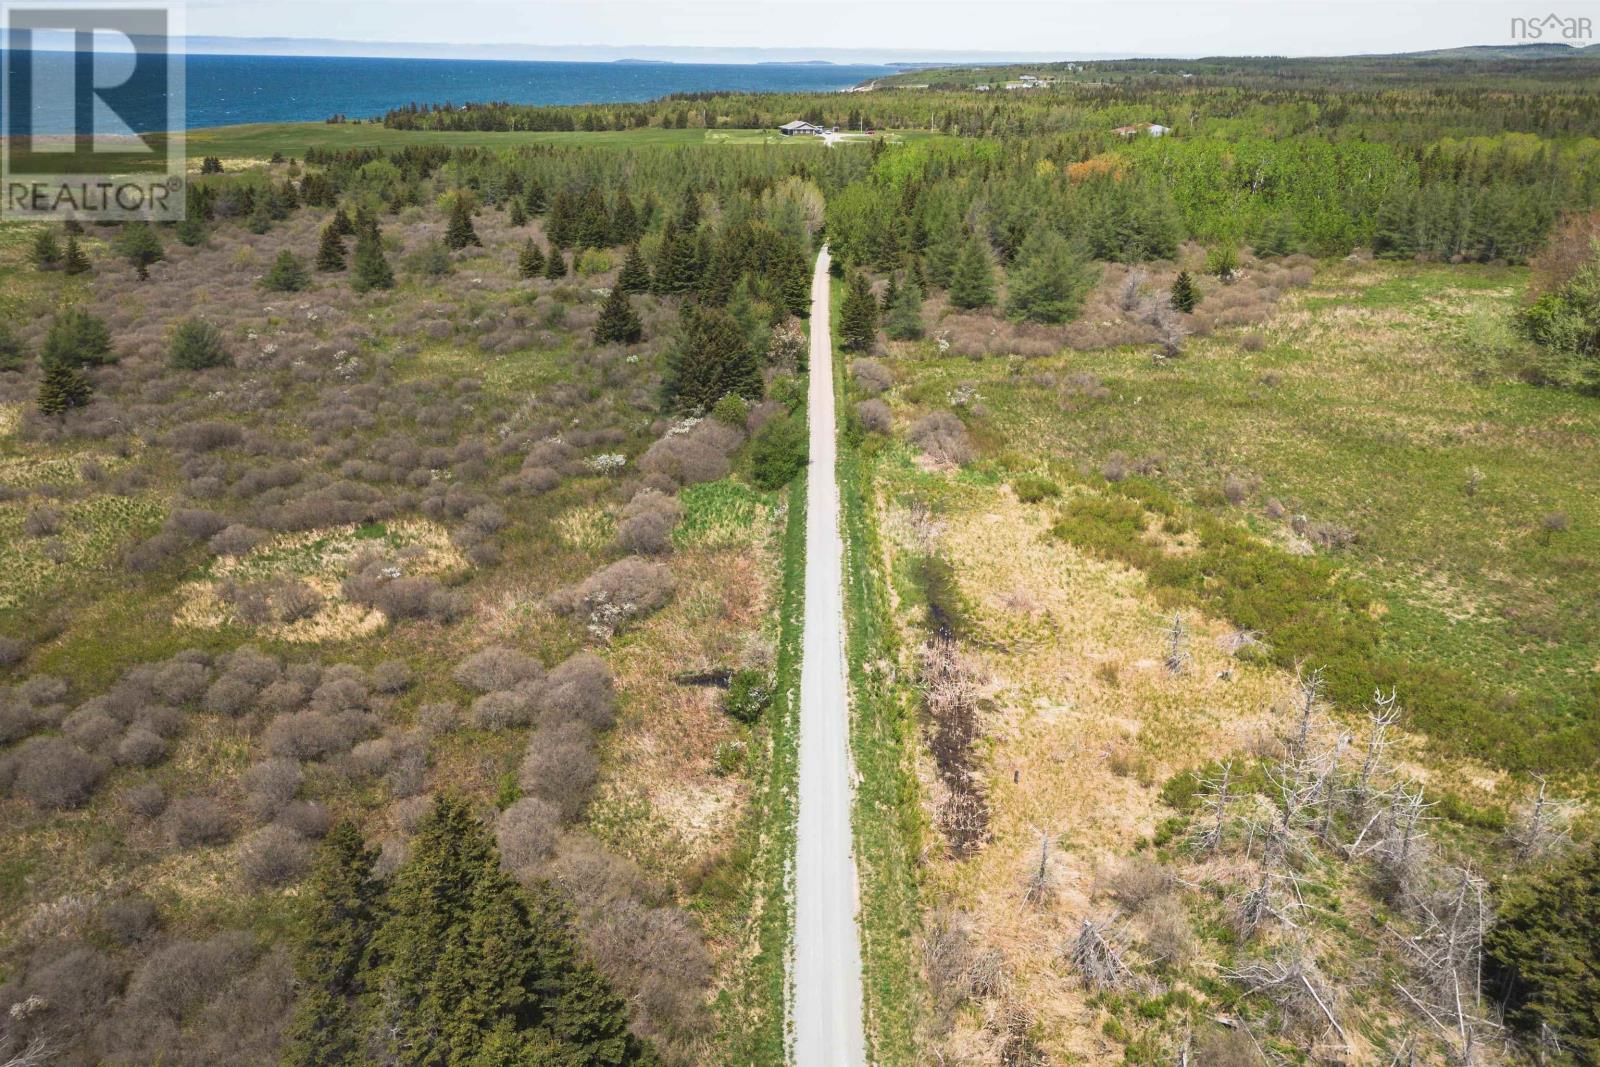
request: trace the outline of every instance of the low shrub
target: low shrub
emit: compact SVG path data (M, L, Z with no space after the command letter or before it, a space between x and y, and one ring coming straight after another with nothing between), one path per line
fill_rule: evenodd
M232 823L223 809L212 797L183 797L171 804L166 813L168 833L174 845L181 848L216 845L226 842L232 835Z
M908 432L909 440L920 449L932 462L946 466L962 466L974 459L974 451L965 427L961 420L951 412L940 411L928 414L915 422Z
M87 801L106 770L104 762L88 754L72 742L60 737L28 739L16 753L16 773L11 785L12 791L42 808L63 809L79 807Z
M723 703L724 710L732 718L742 723L753 724L759 721L770 707L773 695L770 679L765 672L747 669L736 672L731 679Z
M500 646L491 646L472 655L458 665L453 675L457 682L480 693L511 690L527 683L536 683L544 677L543 667L536 659L524 653Z
M766 422L752 439L750 454L752 480L758 487L768 491L775 491L789 484L804 470L809 458L809 446L806 422L794 415L781 415Z
M1019 501L1026 503L1035 503L1059 497L1061 493L1060 485L1047 477L1033 474L1021 474L1012 479L1011 486Z
M261 828L249 836L241 846L239 858L241 872L247 886L253 889L276 888L298 880L309 868L312 857L312 849L299 835L286 826L275 824Z

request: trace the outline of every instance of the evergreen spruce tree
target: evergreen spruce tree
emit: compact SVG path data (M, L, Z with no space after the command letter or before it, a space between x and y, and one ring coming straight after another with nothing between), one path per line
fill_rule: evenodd
M92 386L84 372L77 366L63 359L41 357L41 378L37 400L37 408L41 415L55 417L63 415L70 409L87 405L92 397Z
M552 244L548 251L545 261L544 278L551 280L556 280L565 277L568 272L564 254L559 247Z
M779 263L779 284L784 306L790 315L803 318L809 317L811 305L812 264L798 243L791 239L787 241Z
M926 271L929 280L941 287L949 289L963 246L956 219L939 216L932 227L926 253Z
M452 250L458 250L471 246L481 246L481 242L473 226L471 209L465 195L459 193L453 201L444 239L445 246Z
M510 203L508 222L514 228L520 228L526 226L529 220L525 207L520 199L512 199Z
M354 235L356 231L353 223L343 207L339 207L335 211L328 225L337 236L342 237Z
M408 860L389 885L384 918L371 942L370 963L359 981L380 1061L467 1067L532 1064L642 1067L656 1063L653 1055L628 1033L627 1008L579 952L567 918L547 890L526 891L502 870L490 835L462 801L440 797L419 828Z
M921 256L912 256L908 271L908 280L924 295L928 291L929 281Z
M246 228L251 234L262 235L270 231L274 220L274 216L269 197L265 195L257 195L254 205L246 220Z
M523 197L524 204L530 216L540 216L547 210L547 200L544 186L537 179L533 179L529 183Z
M840 318L840 344L847 351L862 352L872 350L877 340L878 308L869 281L864 273L858 272L851 276L848 289L842 304Z
M971 234L963 245L952 270L948 288L952 304L966 311L991 306L995 300L995 278L993 261L987 242L976 234Z
M62 265L63 272L70 277L86 273L92 270L92 265L88 257L83 251L75 235L68 237Z
M575 239L579 248L603 248L609 246L611 233L611 222L603 194L597 186L591 186L584 197L578 220Z
M616 199L616 207L611 216L611 227L610 244L614 246L628 245L636 243L643 231L632 199L625 190L619 190Z
M117 239L116 246L118 251L135 269L139 280L147 280L149 276L149 266L166 258L159 238L151 226L143 221L125 224Z
M23 369L28 358L24 345L6 321L0 319L0 372L15 372Z
M534 239L528 238L518 256L518 268L520 276L525 279L533 279L539 277L545 269L545 258Z
M908 278L906 282L899 290L885 317L884 329L889 338L896 340L913 340L921 338L924 334L922 316L923 294L916 282Z
M333 827L325 840L300 901L294 965L300 992L286 1037L282 1067L356 1067L367 1062L358 999L364 994L369 952L382 913L382 893L373 873L377 854L365 846L358 828L346 820Z
M464 1063L472 1050L455 1045L461 1035L456 1016L473 983L468 934L477 884L496 857L486 833L464 802L441 796L423 819L412 842L411 856L392 881L386 900L386 917L372 941L377 965L366 981L369 1009L387 1060L418 1064Z
M205 224L198 214L190 213L175 226L175 233L180 243L188 247L197 247L205 242L206 236Z
M1497 920L1484 943L1489 972L1505 995L1506 1021L1533 1043L1542 1039L1542 1026L1559 1036L1565 1057L1551 1062L1579 1064L1600 1063L1600 943L1600 845L1590 841L1543 870L1511 880L1501 893Z
M305 289L309 283L309 277L304 264L291 250L284 249L278 255L271 268L263 278L262 285L266 290L274 292L297 292Z
M735 394L758 400L763 392L759 363L749 348L747 338L739 323L724 309L688 305L683 309L675 342L667 355L663 384L664 401L669 409L688 412L709 412L724 396Z
M578 223L578 204L575 198L564 188L557 191L551 203L546 226L547 237L554 248L563 249L571 246L576 239Z
M181 370L202 370L230 364L232 360L226 348L222 331L213 324L200 319L191 318L183 321L175 328L170 342L168 362L171 367Z
M692 233L681 229L675 220L669 219L664 228L653 275L655 292L666 295L684 294L695 289L698 279L696 267L695 246L696 236Z
M627 293L639 293L648 291L651 286L650 272L636 244L631 249L617 279L617 287Z
M713 249L705 270L698 273L698 291L702 301L713 306L726 306L742 273L736 260L734 251L726 247L718 247Z
M46 364L59 362L71 367L109 364L117 361L111 347L109 328L104 321L77 307L71 307L56 315L41 347L41 360Z
M335 220L324 226L321 232L320 241L315 263L316 269L322 272L336 272L344 270L346 266L344 246Z
M625 344L638 343L642 338L642 323L632 307L626 292L618 285L613 287L603 306L594 328L594 339L596 344L621 343Z
M1189 272L1185 270L1180 271L1171 288L1170 295L1172 306L1177 310L1183 313L1192 313L1200 300L1200 294Z
M701 219L701 207L699 193L691 187L685 190L682 204L678 218L680 228L686 232L693 232L698 229Z
M878 303L880 315L886 314L894 302L899 290L899 281L897 276L891 271L883 293L879 299Z
M32 252L32 258L36 267L41 270L53 270L62 264L62 250L53 227L47 226L36 232Z
M1059 324L1076 318L1099 273L1086 257L1056 231L1040 229L1029 234L1019 251L1008 277L1007 312L1015 318L1049 324Z
M357 292L365 292L375 289L392 289L395 283L394 274L385 254L377 228L374 226L360 230L355 248L353 285Z

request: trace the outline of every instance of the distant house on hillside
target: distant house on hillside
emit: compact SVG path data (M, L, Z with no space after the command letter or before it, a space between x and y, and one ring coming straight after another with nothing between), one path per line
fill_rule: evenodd
M820 136L825 132L823 128L802 120L794 120L779 127L779 132L785 136L805 135L812 136Z
M1132 137L1142 134L1154 137L1165 136L1171 132L1170 128L1155 123L1141 123L1116 128L1113 132L1125 138Z

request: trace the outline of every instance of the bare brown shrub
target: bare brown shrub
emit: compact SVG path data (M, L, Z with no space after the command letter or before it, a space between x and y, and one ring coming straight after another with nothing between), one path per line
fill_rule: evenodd
M672 550L672 532L681 518L682 510L677 499L648 488L636 494L624 510L617 532L617 544L623 551L638 555L662 555Z
M309 867L312 856L311 847L293 830L280 824L273 824L255 831L242 844L239 857L241 872L247 885L253 889L276 888L299 879Z
M511 690L528 683L536 683L543 679L544 672L542 666L536 659L524 653L501 646L492 646L473 654L459 664L452 676L457 682L480 693Z
M866 431L886 434L892 431L893 421L889 407L882 401L875 398L857 403L856 410L857 418Z
M604 660L590 652L580 652L568 658L551 671L541 691L539 703L543 714L542 725L547 727L573 721L579 722L596 731L607 730L614 724L616 713L616 695L610 670Z
M525 793L545 800L556 806L567 820L574 818L582 811L597 776L597 761L592 750L592 739L588 730L579 723L570 722L555 727L537 730L530 740L519 771L519 780Z
M876 397L891 388L893 384L893 376L889 369L876 360L868 359L858 359L851 363L851 373L856 386L865 397Z
M604 568L577 585L557 592L550 600L555 611L584 618L591 635L603 640L608 639L634 619L653 612L666 604L675 589L670 573L664 565L650 563L637 557L628 557Z
M42 808L61 809L78 807L87 801L106 769L103 761L91 756L70 741L57 737L32 738L23 744L16 754L16 771L11 790Z
M534 870L548 858L554 850L561 829L562 813L556 805L537 797L524 797L506 808L497 818L495 829L503 866L510 872L520 873Z
M961 466L971 461L975 455L964 424L952 412L938 411L929 414L916 421L909 430L908 437L932 462L945 466Z
M171 804L166 812L167 832L174 845L181 848L220 844L232 837L232 822L218 802L209 797L191 796L181 798Z

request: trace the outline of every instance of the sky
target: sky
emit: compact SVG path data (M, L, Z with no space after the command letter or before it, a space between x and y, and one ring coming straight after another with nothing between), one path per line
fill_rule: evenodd
M1069 57L1099 53L1142 56L1244 54L1323 55L1407 51L1472 44L1512 43L1511 22L1516 16L1588 16L1600 24L1600 2L1470 0L1092 0L697 0L187 0L188 33L192 36L318 38L360 42L411 42L435 45L517 44L544 51L589 46L597 57L630 47L746 49L789 47L831 58L829 50L849 50L851 58L902 57L909 52L988 52Z

